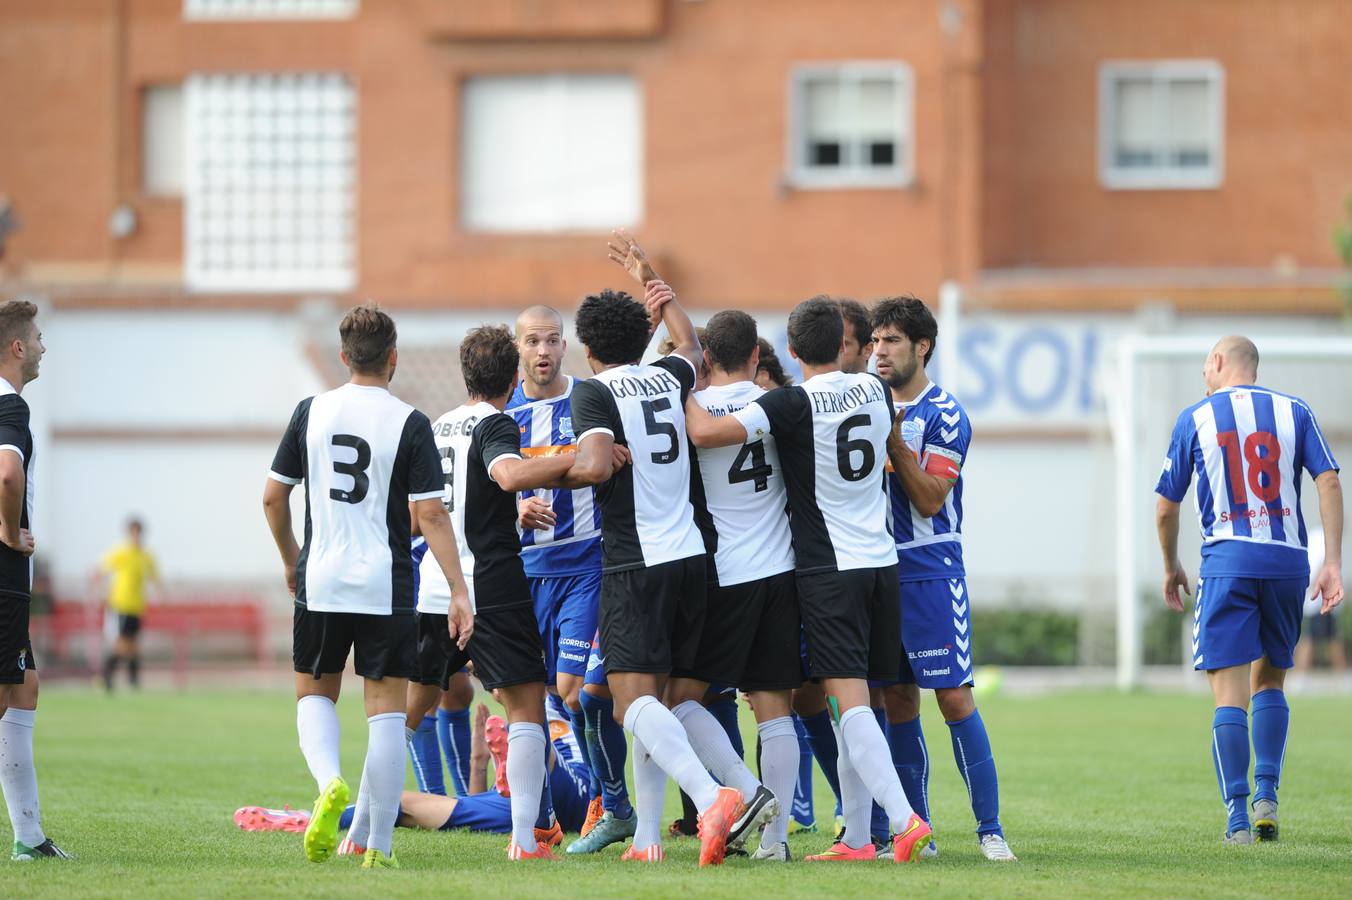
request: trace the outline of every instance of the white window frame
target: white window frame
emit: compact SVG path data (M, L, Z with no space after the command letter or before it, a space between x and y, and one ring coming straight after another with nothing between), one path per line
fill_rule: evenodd
M790 70L787 101L786 180L791 187L804 189L901 188L913 186L915 178L915 107L916 99L914 73L910 65L899 61L847 61L842 62L799 64ZM853 167L834 170L809 165L805 157L806 85L812 80L827 76L855 82L868 78L889 78L897 85L902 99L897 126L898 142L902 144L891 167Z
M1225 75L1223 65L1213 60L1113 60L1100 64L1098 82L1098 158L1100 182L1104 187L1115 190L1180 190L1217 189L1223 184L1225 164ZM1213 92L1214 102L1209 126L1212 152L1210 165L1205 168L1183 168L1167 165L1146 170L1118 166L1115 159L1117 146L1116 117L1116 84L1124 78L1151 79L1157 95L1170 80L1202 80L1208 82Z
M346 19L355 16L359 10L360 0L333 0L338 8L322 0L213 0L183 0L183 19L190 21L304 20L327 20Z
M141 139L139 164L140 190L143 196L159 199L182 200L186 189L187 154L186 147L186 104L184 86L181 81L151 83L143 85L140 90L139 102ZM177 93L179 119L177 136L178 170L176 177L168 180L177 184L165 184L163 178L157 180L154 176L166 159L157 152L163 148L154 142L150 132L151 120L152 96L164 91L172 91Z

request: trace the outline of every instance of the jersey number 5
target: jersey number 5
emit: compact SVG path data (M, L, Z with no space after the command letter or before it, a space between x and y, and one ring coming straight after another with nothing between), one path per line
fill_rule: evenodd
M369 478L366 473L371 461L371 447L365 440L357 436L348 434L336 434L331 437L331 446L336 447L347 447L356 450L356 459L351 462L333 460L333 468L336 474L352 477L353 483L351 490L346 491L331 487L329 494L332 500L354 504L360 503L367 495L369 488Z
M863 438L851 440L849 434L854 429L871 425L870 415L860 414L845 419L838 428L836 435L836 447L839 472L844 479L851 482L863 479L874 467L876 458L873 446L868 440ZM852 461L854 453L860 454L860 467L853 467Z
M1268 432L1253 432L1244 440L1242 462L1237 431L1226 431L1217 433L1217 442L1225 458L1230 488L1234 503L1238 505L1248 505L1248 497L1244 482L1264 504L1279 499L1281 488L1281 476L1278 463L1280 458L1280 443L1274 435ZM1260 447L1265 451L1265 455L1259 456Z
M665 396L655 400L641 402L644 415L647 434L653 436L666 436L670 441L670 448L665 451L651 453L652 462L658 464L671 464L678 458L679 439L674 423L658 421L655 413L671 409L671 400Z

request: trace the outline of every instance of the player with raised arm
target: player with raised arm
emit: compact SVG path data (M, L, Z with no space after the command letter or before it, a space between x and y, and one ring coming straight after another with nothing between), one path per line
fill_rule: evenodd
M452 594L439 570L423 559L419 600L420 683L428 687L423 700L429 709L454 672L473 659L476 675L487 689L496 690L507 714L510 752L505 775L511 796L513 829L507 853L512 860L553 858L547 843L537 842L536 827L546 783L545 674L535 609L521 559L515 492L543 487L576 486L566 477L575 459L571 454L522 459L519 426L503 411L518 382L519 353L511 334L504 326L484 326L471 330L460 346L460 361L468 396L466 404L441 416L432 427L445 479L445 501L455 525L460 558L475 615L475 631L462 652L451 643L445 617ZM624 456L612 453L610 472Z
M30 529L34 503L34 445L28 405L21 395L26 385L37 378L45 347L35 319L38 309L31 301L13 300L0 305L0 784L13 830L12 861L29 861L45 858L72 858L43 832L33 745L39 682L29 631L29 622L35 541Z
M1208 397L1184 410L1177 420L1157 487L1157 527L1164 560L1163 596L1168 607L1181 613L1189 579L1178 556L1179 505L1196 473L1196 503L1203 539L1201 569L1196 585L1192 649L1194 669L1206 671L1215 701L1211 746L1221 794L1228 813L1225 843L1238 844L1278 840L1277 795L1291 714L1282 688L1300 632L1303 601L1310 578L1301 496L1302 470L1309 472L1317 490L1324 537L1324 562L1313 581L1326 615L1343 600L1341 561L1343 506L1339 469L1310 408L1302 400L1257 386L1258 352L1252 341L1239 335L1222 338L1207 356L1202 374ZM1254 768L1253 831L1248 814L1250 747L1249 705L1251 698Z
M632 836L636 826L624 775L627 745L622 727L614 721L613 702L603 684L583 687L596 628L601 580L601 516L592 485L575 490L559 489L523 493L518 503L522 554L544 646L547 681L567 706L577 743L589 757L594 793L582 839L569 845L568 853L591 853ZM532 306L516 319L515 337L521 360L521 378L505 409L519 426L523 454L535 458L573 454L575 439L571 401L575 379L560 371L567 348L561 315L549 306Z
M792 797L798 772L798 741L790 711L791 691L803 681L799 660L800 624L794 576L794 561L782 469L773 436L739 446L697 450L697 514L702 514L709 556L708 615L699 652L698 670L711 682L735 686L748 693L758 727L761 772L773 797ZM715 313L704 330L704 355L710 374L710 386L693 394L694 402L715 416L730 416L766 392L752 381L760 363L755 320L741 311ZM756 859L788 861L788 804L776 803L777 813L769 821L752 856Z
M937 341L937 322L923 302L911 296L880 299L872 309L873 343L878 375L888 384L898 414L889 451L892 471L888 483L900 582L902 651L899 682L885 689L889 739L896 767L909 801L928 822L928 756L920 720L920 688L932 689L950 733L954 759L968 789L981 851L992 861L1014 861L1000 825L997 774L986 729L972 697L973 670L969 607L962 548L963 468L972 436L967 415L955 398L930 380L926 371Z
M845 331L840 311L832 301L814 298L799 304L788 319L789 352L803 364L804 384L770 391L733 414L715 418L693 403L687 405L688 432L697 447L733 446L773 436L777 444L789 498L797 587L813 676L821 678L835 722L846 833L828 852L807 859L852 861L877 858L869 827L871 799L879 801L890 819L894 862L914 862L931 836L927 823L912 811L893 766L888 745L869 704L869 680L894 681L898 675L900 632L896 551L887 527L883 477L892 412L885 383L872 374L845 374L838 369Z
M340 323L341 359L352 375L346 386L300 401L276 453L263 496L264 513L283 560L286 582L295 599L293 642L298 729L302 752L320 791L304 840L305 856L316 863L328 860L336 848L338 819L350 796L339 766L339 723L336 704L349 651L354 652L356 673L364 678L369 735L361 792L369 796L370 837L362 868L397 868L391 844L404 777L405 709L408 679L417 674L417 630L413 606L413 564L409 549L411 507L439 570L453 587L449 620L452 638L464 643L472 636L473 621L450 520L441 501L443 488L440 463L427 417L392 395L388 388L397 366L396 327L391 318L375 306L357 306ZM298 547L292 527L290 493L303 482L306 494L305 544Z
M666 285L653 281L646 295L653 312L660 314L678 350L651 365L639 364L649 339L649 310L622 292L604 291L586 298L579 309L575 326L595 377L575 385L572 402L578 450L574 473L597 484L606 479L605 465L615 445L629 447L633 463L598 489L603 531L603 573L599 620L600 648L618 719L632 735L637 831L624 859L652 862L661 861L661 812L667 774L672 776L700 807L700 865L721 864L730 830L745 811L742 794L734 787L719 787L696 754L683 723L660 701L671 677L691 676L705 615L705 550L690 501L690 450L684 438L684 402L694 386L700 349L694 328ZM711 716L707 716L719 740L728 740Z

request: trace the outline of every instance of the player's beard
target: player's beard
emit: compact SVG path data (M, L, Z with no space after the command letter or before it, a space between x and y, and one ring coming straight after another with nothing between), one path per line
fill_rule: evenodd
M560 373L560 365L555 361L547 371L547 376L542 379L541 375L536 365L532 364L526 367L525 372L526 377L534 383L537 387L546 388L550 386L558 377Z
M25 357L21 370L22 379L25 384L34 380L38 377L40 364L40 356L35 353L29 353Z
M890 387L900 389L910 382L914 377L920 365L917 351L913 349L903 365L899 367L894 364L891 370L891 374L886 380Z

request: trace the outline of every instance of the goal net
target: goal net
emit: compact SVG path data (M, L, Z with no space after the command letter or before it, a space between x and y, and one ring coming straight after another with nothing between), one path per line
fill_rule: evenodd
M1162 564L1154 527L1155 487L1177 415L1204 395L1201 370L1215 337L1127 335L1117 343L1115 373L1107 391L1115 462L1116 538L1117 683L1122 690L1141 685L1145 660L1145 624L1162 610ZM1254 338L1260 353L1259 384L1304 399L1314 412L1336 458L1344 465L1352 458L1352 337L1328 336ZM1195 483L1184 502L1180 530L1180 557L1190 578L1198 576L1201 541L1196 518ZM1319 527L1317 495L1307 475L1303 479L1301 505L1308 529ZM1181 654L1184 668L1191 669L1191 652ZM1182 622L1176 629L1180 648L1184 639Z

